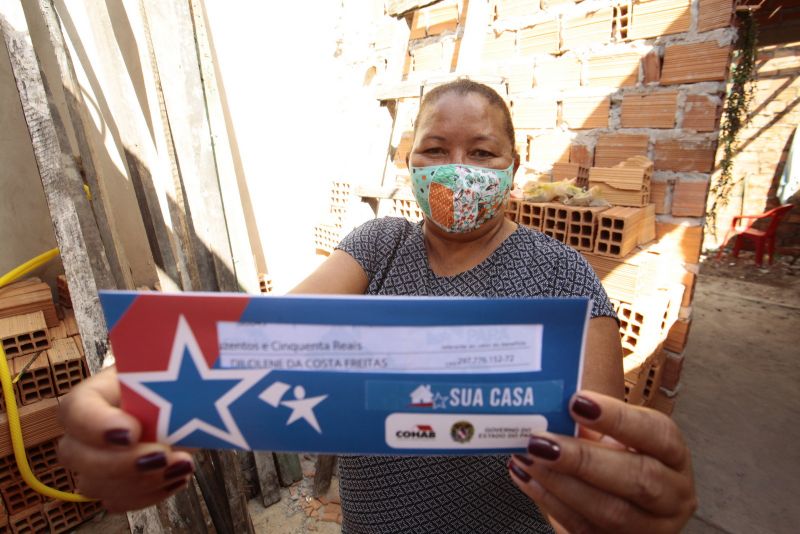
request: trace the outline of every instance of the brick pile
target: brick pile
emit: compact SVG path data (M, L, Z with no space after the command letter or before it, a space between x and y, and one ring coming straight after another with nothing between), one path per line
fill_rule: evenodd
M343 231L348 208L353 196L351 184L347 182L332 182L330 192L330 200L328 213L324 221L314 227L314 240L317 251L326 254L330 254L335 248L344 236Z
M57 442L64 431L56 415L60 398L89 375L76 322L69 304L69 291L65 280L58 280L58 306L53 302L51 289L37 278L31 278L0 288L0 334L7 357L8 365L13 377L18 377L14 387L28 462L36 477L46 485L64 491L74 491L75 483L72 474L57 461ZM4 401L0 406L0 532L70 532L78 525L101 512L102 508L96 503L81 505L46 498L34 491L22 480L14 458Z

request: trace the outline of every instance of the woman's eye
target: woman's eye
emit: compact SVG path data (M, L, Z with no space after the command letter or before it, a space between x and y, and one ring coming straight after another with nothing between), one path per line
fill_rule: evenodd
M423 150L423 153L429 155L439 155L444 153L443 149L439 147L432 147Z
M495 155L491 152L484 150L475 150L473 153L476 157L481 158L488 158L495 157Z

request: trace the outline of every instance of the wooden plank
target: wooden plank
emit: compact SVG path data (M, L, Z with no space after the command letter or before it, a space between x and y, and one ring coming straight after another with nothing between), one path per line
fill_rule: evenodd
M191 15L188 3L143 0L159 74L182 185L187 204L187 212L191 218L191 242L205 290L237 290L230 244L228 238L207 114L204 106L197 105L197 90L203 86L197 53ZM211 288L205 285L213 282Z
M245 292L252 293L259 293L259 283L257 267L253 257L263 257L257 226L247 224L245 213L253 211L246 184L236 173L232 148L225 119L223 88L217 76L214 47L211 36L207 29L207 17L202 0L191 0L190 4L193 20L206 104L219 180L219 187L225 212L225 220L231 247L236 282Z
M254 454L257 470L263 506L267 507L280 501L281 497L280 492L280 487L276 465L272 453L266 452L255 452Z
M95 165L97 158L94 148L87 140L81 110L86 108L71 57L67 49L53 0L38 0L35 4L29 1L22 4L29 27L36 25L36 19L40 19L48 34L50 49L41 53L50 52L54 54L64 91L69 119L71 123L81 160L81 167L92 196L91 206L111 272L118 289L134 289L130 266L116 230L113 211L108 206L108 194L103 181L98 175ZM61 146L65 146L66 134L63 128L58 128Z
M93 230L82 227L75 198L71 191L82 190L82 184L64 172L61 162L61 151L35 55L25 37L13 30L4 17L0 16L0 31L4 39L19 93L24 115L31 137L33 148L66 274L72 294L73 307L82 331L86 358L92 372L99 371L108 349L107 330L97 293L98 286L106 288L115 286L106 262L100 277L94 270L99 267L91 258L106 257L95 225L94 238L86 239L84 232Z
M279 479L281 486L286 487L302 479L302 471L297 454L289 453L275 453L275 460L278 472Z
M313 487L313 497L319 497L326 494L330 487L334 468L336 464L336 455L329 455L321 454L317 456Z

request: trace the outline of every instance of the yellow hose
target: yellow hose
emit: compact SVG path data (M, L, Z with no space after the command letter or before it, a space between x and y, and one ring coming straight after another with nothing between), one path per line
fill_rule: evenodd
M58 248L54 248L26 262L0 277L0 288L14 281L25 274L51 260L59 254Z
M61 491L47 486L38 480L32 471L28 463L25 451L22 431L10 372L5 352L0 345L0 383L2 387L5 402L10 434L15 458L18 469L24 481L35 491L47 497L70 502L90 502L95 500L76 493ZM33 269L45 263L60 253L57 248L38 256L14 269L0 278L0 287L13 281Z

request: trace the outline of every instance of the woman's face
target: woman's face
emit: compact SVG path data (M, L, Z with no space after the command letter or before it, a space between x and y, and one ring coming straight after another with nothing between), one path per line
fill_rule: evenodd
M412 149L410 155L410 164L415 167L420 167L450 164L464 164L497 169L506 169L513 161L518 167L518 158L514 157L512 143L506 132L503 112L496 106L490 104L482 95L475 93L461 95L451 92L443 95L432 104L427 105L420 116Z

